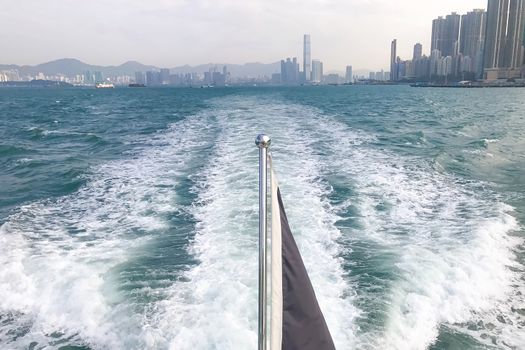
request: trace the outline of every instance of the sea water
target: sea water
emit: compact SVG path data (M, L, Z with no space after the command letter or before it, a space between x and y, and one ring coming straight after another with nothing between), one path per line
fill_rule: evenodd
M0 349L255 349L257 341L257 287L258 153L253 140L260 131L272 136L272 153L290 223L337 349L525 349L525 256L524 252L525 194L525 92L521 89L416 89L404 86L330 86L324 87L179 89L0 89Z

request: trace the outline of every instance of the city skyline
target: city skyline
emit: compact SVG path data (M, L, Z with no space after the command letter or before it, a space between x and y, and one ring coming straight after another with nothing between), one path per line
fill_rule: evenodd
M390 80L394 82L405 81L416 82L437 82L443 84L454 82L482 79L493 81L500 79L517 79L525 77L524 42L525 20L525 0L488 0L487 10L483 9L475 9L465 14L460 14L453 12L445 16L439 16L432 21L431 49L430 56L422 55L422 47L419 43L415 45L412 59L405 60L396 54L397 40L393 40L391 44L390 64L391 68Z
M205 1L179 2L174 3L161 0L149 2L114 0L110 2L97 1L69 6L70 1L50 0L43 4L30 4L26 1L5 0L0 18L0 41L3 47L0 64L36 64L64 57L74 57L93 64L106 65L119 64L128 60L135 60L157 66L172 66L213 62L238 64L248 62L276 62L282 57L300 56L303 49L302 33L309 33L313 43L311 57L323 60L325 71L335 70L344 71L348 63L357 69L379 70L388 67L388 44L395 29L398 44L398 55L410 57L413 43L421 42L424 53L429 54L430 47L431 19L453 12L464 13L475 8L487 8L487 0L466 0L459 3L449 0L429 4L418 1L401 0L395 3L384 0L360 0L349 4L345 1L322 1L306 0L298 7L296 1L252 1L241 3L230 1L213 4ZM379 22L381 30L377 30Z

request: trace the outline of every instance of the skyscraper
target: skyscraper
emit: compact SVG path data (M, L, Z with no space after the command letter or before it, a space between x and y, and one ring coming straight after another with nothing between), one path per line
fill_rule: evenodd
M446 16L445 33L444 50L442 51L444 56L456 56L459 51L459 34L460 28L461 16L454 12Z
M310 36L309 34L305 34L303 40L303 60L304 80L306 81L310 81L311 79L311 49Z
M414 62L421 58L422 56L422 46L420 43L416 43L414 46L413 53L413 60Z
M160 69L160 83L164 85L165 85L169 84L170 76L170 70L166 68L162 68L164 69Z
M346 66L345 82L348 83L352 83L353 81L353 75L352 66Z
M441 16L433 20L432 28L431 51L438 49L443 56L454 56L458 54L459 33L461 16L454 12L444 18Z
M508 78L520 77L520 69L524 63L524 43L525 17L525 7L524 0L489 0L488 2L484 62L485 74L487 79Z
M391 49L390 70L390 80L393 81L397 81L398 79L398 69L396 60L397 56L397 39L394 39L391 43Z
M315 58L312 62L311 82L316 83L321 83L323 79L323 63L319 60L315 60Z
M160 85L161 81L160 80L160 72L154 71L147 71L146 74L146 84L149 86L153 86Z
M135 73L135 83L140 84L145 84L144 73L139 71L138 71L136 72Z
M437 17L439 18L433 20L432 23L431 49L431 53L435 50L439 50L441 53L441 49L443 45L442 42L444 35L445 19L441 16Z
M481 78L483 70L483 53L486 28L486 12L482 9L476 9L462 16L461 25L460 47L460 51L465 57L469 57L470 61L470 71L475 73L476 78ZM463 68L467 66L464 63Z
M297 59L295 56L293 59L287 58L285 62L285 60L281 60L281 81L284 83L297 83L299 80L299 64L297 63Z

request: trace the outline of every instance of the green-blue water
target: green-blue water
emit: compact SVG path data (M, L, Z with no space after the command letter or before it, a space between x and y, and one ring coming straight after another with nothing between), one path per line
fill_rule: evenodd
M347 86L337 87L186 89L1 89L0 98L0 349L256 349L257 333L257 150L253 142L256 134L263 131L273 137L272 151L290 221L337 349L525 349L525 258L523 241L525 217L525 89L416 89L400 86Z

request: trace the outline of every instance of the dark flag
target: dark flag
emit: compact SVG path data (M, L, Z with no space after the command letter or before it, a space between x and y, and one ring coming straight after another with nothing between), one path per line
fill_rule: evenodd
M311 283L297 246L290 229L284 208L276 177L272 167L271 174L271 212L272 217L271 252L271 350L329 350L336 349L318 303Z

